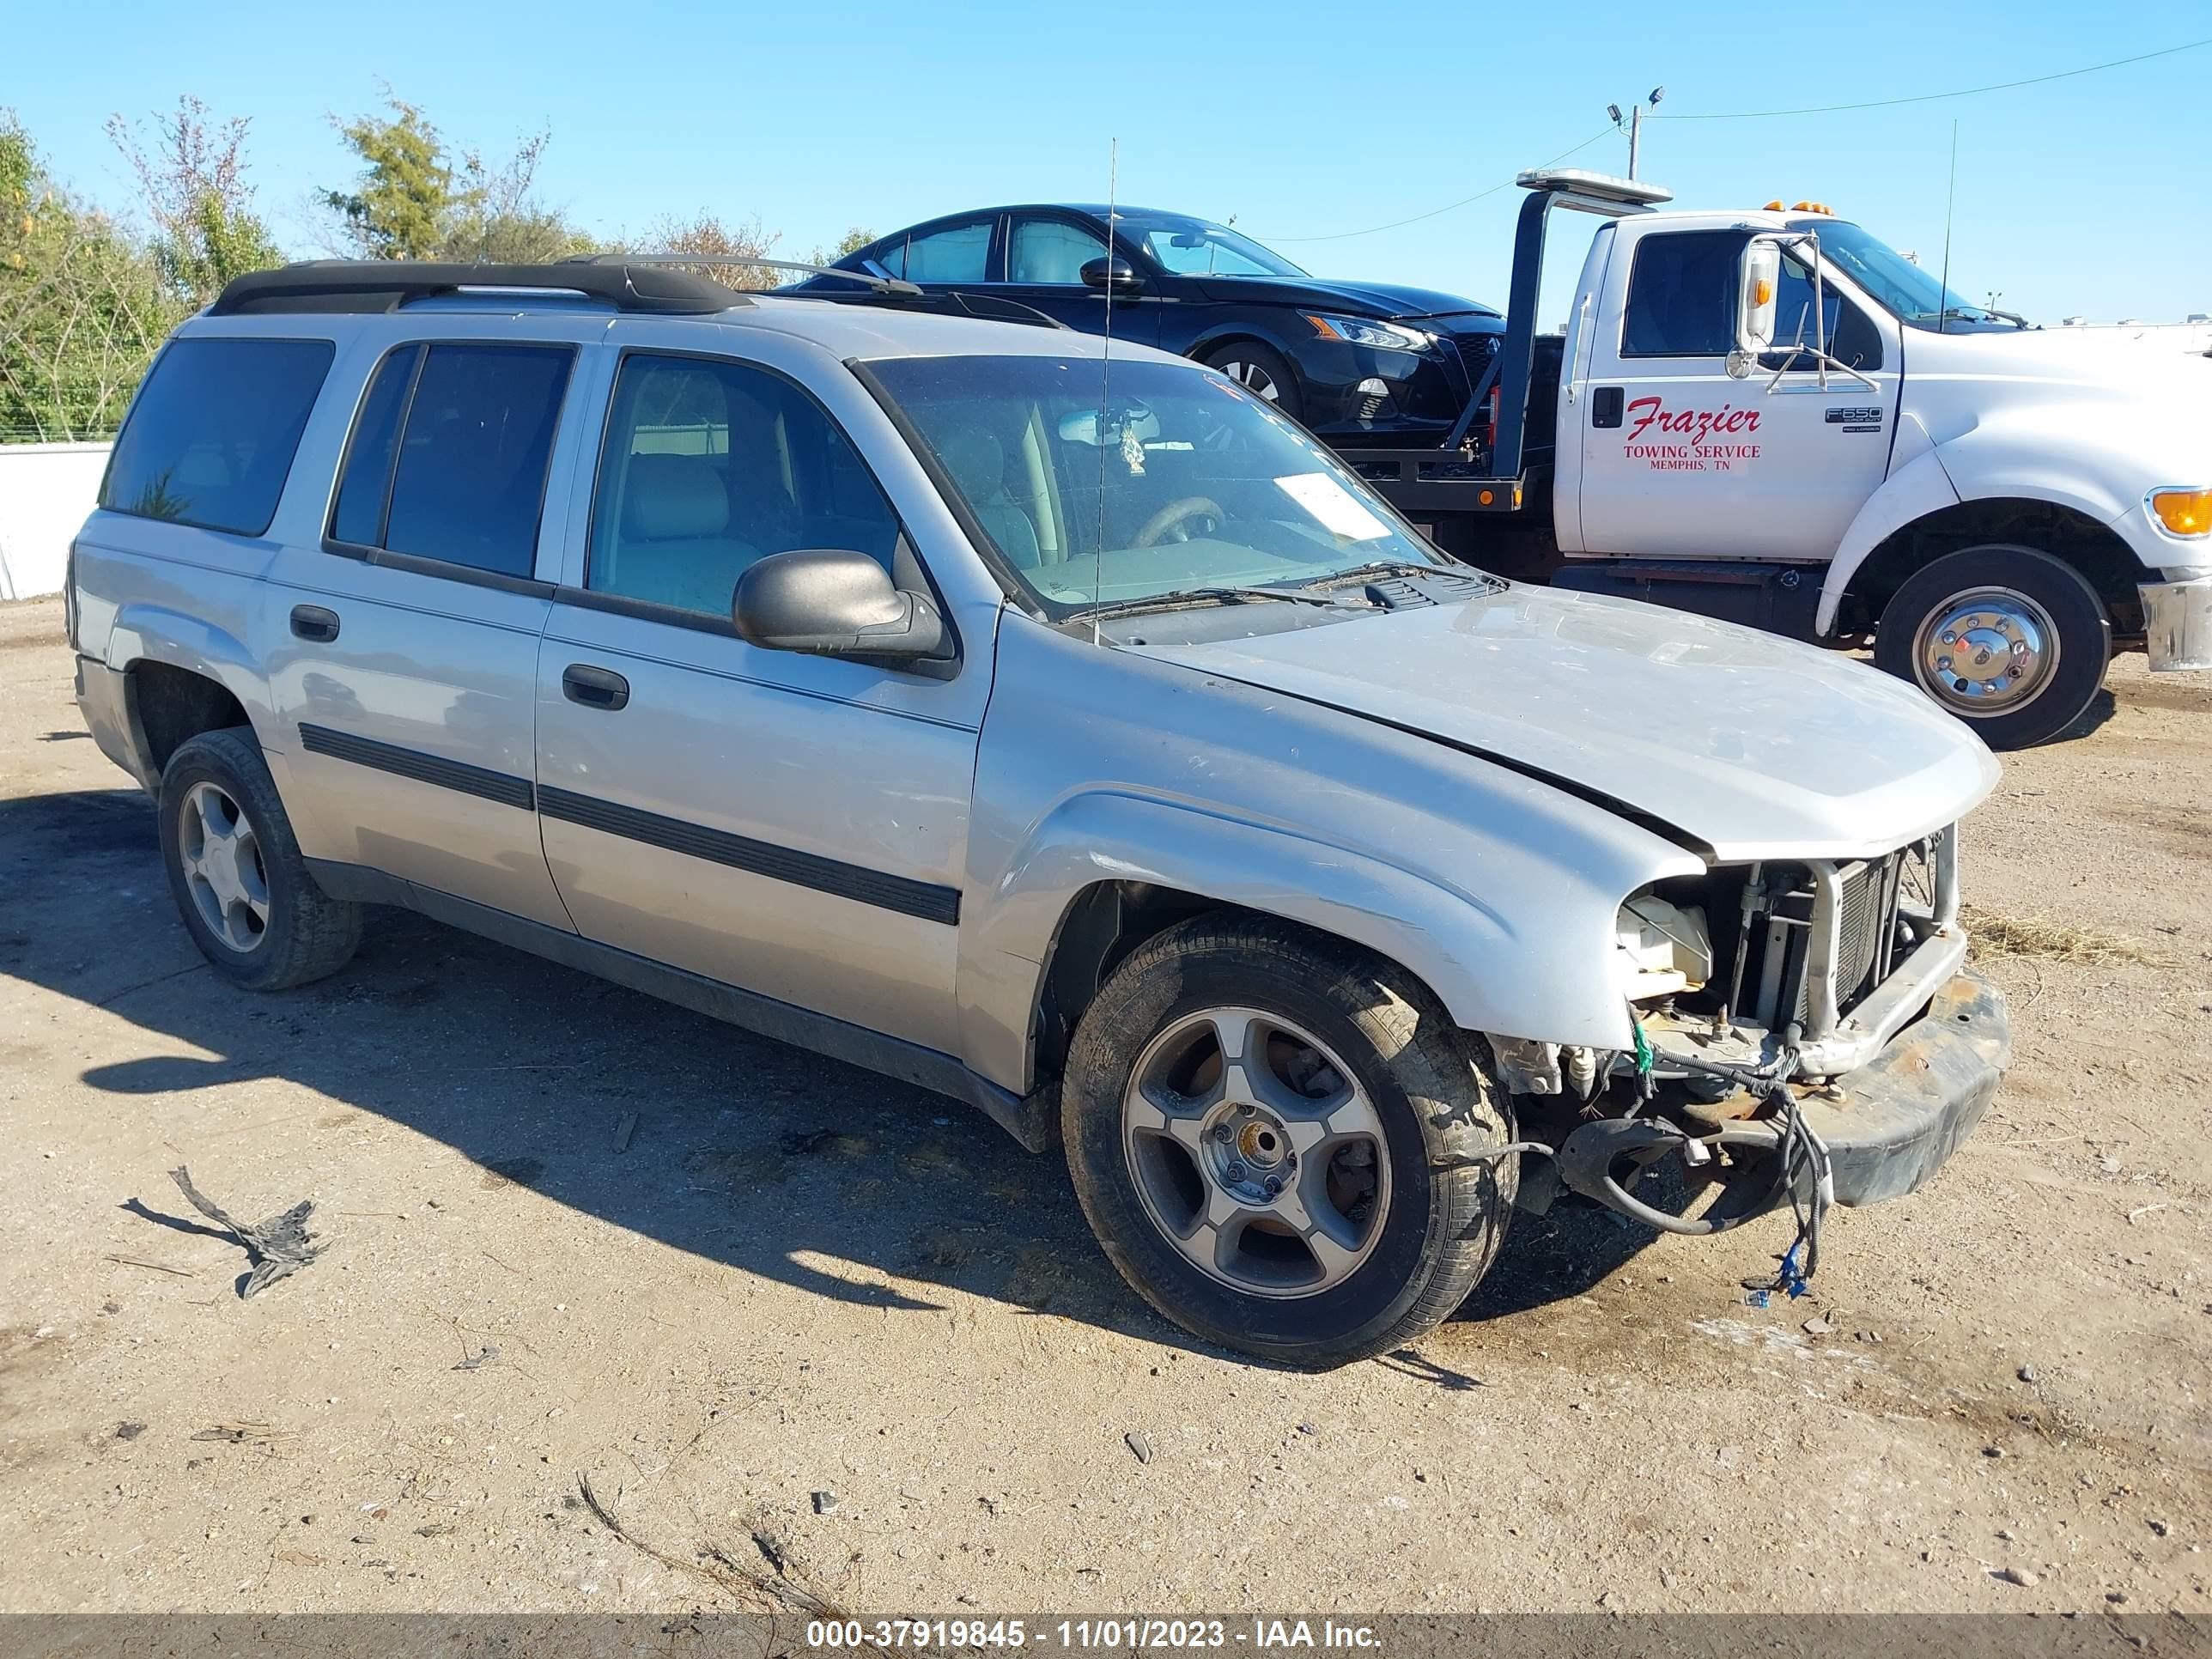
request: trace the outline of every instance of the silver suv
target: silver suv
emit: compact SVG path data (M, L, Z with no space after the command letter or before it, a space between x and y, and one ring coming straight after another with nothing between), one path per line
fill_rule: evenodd
M976 1105L1035 1151L1062 1143L1084 1212L1127 1281L1169 1317L1216 1343L1304 1365L1389 1351L1452 1312L1495 1258L1511 1211L1570 1194L1679 1231L1711 1231L1788 1206L1799 1230L1778 1283L1809 1269L1826 1206L1894 1198L1923 1182L1978 1121L2009 1054L2003 1005L1963 963L1955 826L1998 776L1980 743L1905 685L1813 648L1650 607L1510 585L1446 560L1297 426L1212 370L1051 327L734 292L667 269L315 264L241 278L170 341L139 392L73 558L68 609L83 716L103 750L158 798L161 848L185 924L215 968L244 988L276 991L337 970L356 945L365 904L397 904Z

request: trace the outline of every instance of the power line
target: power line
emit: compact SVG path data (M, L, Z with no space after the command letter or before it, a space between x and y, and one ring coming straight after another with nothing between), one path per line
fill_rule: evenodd
M1832 106L1784 109L1705 113L1673 112L1662 117L1655 112L1651 118L1692 121L1766 118L1852 112L1959 98L2051 82L2155 59L2212 46L2212 39L2204 39L2130 57L2037 76L1956 90Z
M1327 234L1294 237L1272 237L1262 239L1269 244L1328 242L1372 234L1436 217L1511 188L1518 179L1509 179L1457 201L1396 222L1357 230ZM1551 167L1577 154L1610 135L1614 131L1611 125L1540 165L1540 168Z

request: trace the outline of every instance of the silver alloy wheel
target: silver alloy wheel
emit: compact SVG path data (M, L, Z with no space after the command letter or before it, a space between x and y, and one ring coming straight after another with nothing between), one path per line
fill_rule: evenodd
M1280 388L1265 369L1255 363L1231 358L1217 365L1220 371L1262 399L1272 403L1280 401Z
M2061 641L2050 613L2032 597L2009 587L1983 587L1956 594L1931 611L1916 635L1911 659L1919 685L1948 709L1968 717L1987 717L2025 707L2050 684L2058 665Z
M1177 1250L1209 1276L1243 1293L1279 1297L1309 1296L1340 1283L1361 1265L1380 1237L1390 1200L1389 1157L1381 1120L1349 1068L1312 1035L1279 1015L1226 1006L1199 1012L1176 1020L1148 1044L1133 1068L1122 1109L1122 1139L1129 1171L1147 1214Z
M268 880L255 830L234 798L214 782L204 781L192 785L180 803L178 845L187 890L208 929L232 950L244 955L258 948L266 937L270 906Z

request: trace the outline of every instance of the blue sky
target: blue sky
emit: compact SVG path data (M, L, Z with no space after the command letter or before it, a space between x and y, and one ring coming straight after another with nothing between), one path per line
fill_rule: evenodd
M0 74L0 91L71 186L107 203L129 198L129 175L101 131L111 112L142 117L188 92L252 122L249 157L261 209L294 252L322 252L312 192L349 176L328 118L373 106L383 82L426 110L454 146L501 155L523 135L550 128L541 192L598 232L638 231L666 213L761 219L793 258L860 223L881 231L943 211L1008 200L1102 198L1117 138L1121 200L1227 218L1317 272L1434 285L1504 304L1515 191L1374 234L1346 236L1465 198L1601 133L1571 164L1625 171L1626 139L1608 132L1604 106L1666 86L1660 118L1646 126L1644 173L1690 205L1754 206L1775 197L1820 198L1933 265L1942 256L1953 121L1959 123L1953 286L2047 321L2071 313L2167 321L2212 306L2212 128L2203 115L2212 47L2016 91L1853 112L1751 121L1668 118L1907 96L2050 73L2212 36L2206 0L1972 4L1526 6L1156 3L820 5L388 3L371 9L228 3L195 15L130 0L40 8L36 74Z

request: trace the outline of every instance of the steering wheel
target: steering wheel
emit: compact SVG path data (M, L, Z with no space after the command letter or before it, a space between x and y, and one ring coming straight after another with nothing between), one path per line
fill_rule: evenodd
M1140 549L1155 545L1171 530L1197 518L1210 517L1218 526L1225 517L1219 505L1207 497L1194 496L1176 500L1152 514L1139 530L1132 544ZM1177 536L1177 540L1190 540L1188 532Z

